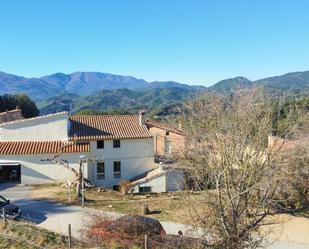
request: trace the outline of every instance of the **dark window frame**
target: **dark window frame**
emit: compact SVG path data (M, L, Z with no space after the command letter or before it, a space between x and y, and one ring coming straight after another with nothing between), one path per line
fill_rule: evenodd
M97 149L104 149L104 140L97 140Z
M139 187L139 193L151 193L151 186L141 186L143 187Z
M97 173L96 171L97 180L101 180L105 179L105 162L97 162L96 167ZM102 171L98 172L98 167L101 163L101 167L103 164L103 173Z
M120 148L121 146L121 140L117 139L119 140L113 140L113 148Z
M113 164L113 172L114 178L121 178L121 161L114 161ZM119 171L118 169L116 172L115 167L119 167Z

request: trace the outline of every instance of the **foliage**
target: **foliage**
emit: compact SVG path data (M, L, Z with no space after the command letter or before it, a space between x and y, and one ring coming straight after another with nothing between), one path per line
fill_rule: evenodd
M5 94L7 95L0 96L0 112L3 112L7 110L11 110L16 108L16 106L19 106L22 110L22 114L25 118L29 118L34 117L39 115L39 111L36 105L28 96L24 94L19 94L11 95Z
M90 224L85 225L84 233L90 240L107 242L118 248L144 248L145 240L145 236L147 233L147 248L156 249L162 249L160 248L171 249L177 248L180 249L197 249L206 248L205 241L196 238L192 239L187 237L182 237L170 235L166 235L161 225L158 221L154 220L148 225L140 221L150 219L142 216L134 216L128 215L115 220L103 216L97 213L90 213ZM125 217L131 218L129 220ZM139 217L137 219L133 217Z
M110 114L119 113L136 113L141 109L145 109L148 111L154 111L168 105L179 103L188 100L199 93L199 90L191 89L184 89L176 87L172 88L158 88L142 90L136 91L138 90L121 89L100 91L89 96L78 96L70 94L67 94L51 98L38 103L41 113L46 114L58 111L71 111L80 115L80 111L87 110L95 110L99 113L112 113Z
M286 165L283 170L284 173L282 178L280 180L285 187L281 189L277 196L278 200L278 208L286 212L292 211L292 212L304 210L309 210L309 148L306 146L302 146L300 145L293 149L290 149L289 153L290 155Z
M264 219L271 213L276 202L275 197L277 190L284 187L277 181L277 177L281 174L285 156L277 151L267 151L267 139L272 129L272 120L273 116L271 100L266 97L263 91L258 89L248 92L242 92L237 95L226 97L209 94L188 105L189 115L184 115L183 120L184 130L187 141L182 159L182 163L190 173L194 188L205 190L201 192L202 197L199 203L205 211L201 212L196 207L196 196L189 191L185 197L185 201L192 214L192 218L196 226L201 227L207 232L204 236L210 236L216 248L257 248L263 244L264 236L259 229Z
M277 101L273 104L274 108L273 113L274 113L273 122L273 134L281 137L285 137L290 130L293 125L297 124L303 128L307 128L304 126L308 126L309 122L309 98L307 97L298 99L288 99L281 103Z

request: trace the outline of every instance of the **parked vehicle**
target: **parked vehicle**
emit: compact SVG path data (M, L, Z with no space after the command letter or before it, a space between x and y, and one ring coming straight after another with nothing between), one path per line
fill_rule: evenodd
M0 217L3 218L3 214L4 214L6 218L11 219L17 220L18 219L21 217L21 209L17 206L13 204L10 203L10 200L5 199L4 197L0 195Z

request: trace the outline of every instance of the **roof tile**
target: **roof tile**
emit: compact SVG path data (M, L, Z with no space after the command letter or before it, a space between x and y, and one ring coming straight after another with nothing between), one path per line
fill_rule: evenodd
M139 116L137 115L99 115L97 116L74 116L70 117L71 124L69 138L70 136L70 140L87 140L110 139L121 139L144 138L149 138L152 136L145 125L140 125Z
M68 142L70 143L65 143L61 141L0 141L0 155L10 155L33 154L42 154L61 153L59 152L66 153L90 152L90 147L89 143L76 143Z

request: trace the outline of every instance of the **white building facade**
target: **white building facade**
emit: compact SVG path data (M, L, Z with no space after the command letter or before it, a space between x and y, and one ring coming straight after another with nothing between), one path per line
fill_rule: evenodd
M92 184L109 188L116 187L121 181L128 180L139 174L153 169L157 167L154 162L153 147L153 140L146 126L140 122L141 117L137 115L114 115L92 116L77 116L69 117L67 112L65 112L0 124L0 181L18 181L23 184L38 184L56 182L61 182L74 179L75 175L67 166L77 171L79 167L79 161L81 156L85 157L84 170L85 175Z

